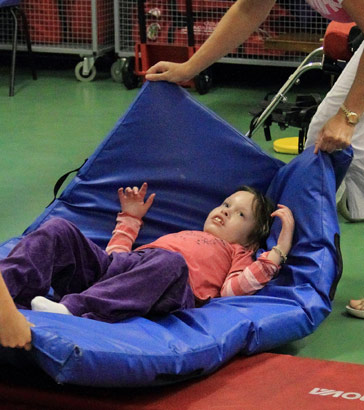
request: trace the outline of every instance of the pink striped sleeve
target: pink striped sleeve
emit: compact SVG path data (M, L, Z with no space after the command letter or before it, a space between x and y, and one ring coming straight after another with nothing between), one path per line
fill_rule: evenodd
M243 270L232 272L228 275L224 283L220 292L221 296L233 296L252 295L265 286L275 275L278 271L279 267L267 258L268 252L261 255L256 261L252 263Z
M131 251L132 245L134 244L135 240L138 235L142 222L140 219L122 212L117 215L117 223L110 240L106 248L106 251L109 255L113 252L127 252Z

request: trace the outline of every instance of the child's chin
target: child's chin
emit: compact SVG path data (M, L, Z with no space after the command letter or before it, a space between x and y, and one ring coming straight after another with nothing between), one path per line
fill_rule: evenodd
M216 225L212 224L209 224L204 227L204 232L211 234L215 236L218 236L218 227Z

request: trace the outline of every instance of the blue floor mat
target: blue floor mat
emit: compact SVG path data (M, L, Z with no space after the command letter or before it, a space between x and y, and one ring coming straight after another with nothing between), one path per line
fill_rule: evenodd
M113 230L119 206L117 190L120 186L139 186L147 180L151 192L157 192L156 200L147 215L136 245L147 243L164 234L185 229L201 229L206 215L241 184L251 185L267 193L277 203L283 203L292 209L296 222L294 243L287 262L278 276L256 295L215 299L202 308L183 311L154 321L138 317L114 325L76 317L29 311L22 311L35 326L32 330L34 348L26 355L57 382L93 386L141 386L166 384L210 374L238 353L249 355L267 350L311 334L331 311L331 304L341 272L341 259L338 251L339 233L334 192L351 161L351 149L330 155L324 154L314 155L311 147L286 165L262 151L256 144L192 98L189 93L177 86L165 83L146 83L131 106L61 194L34 222L23 235L34 230L51 217L62 217L74 222L84 234L104 248ZM17 361L20 352L0 348L0 361ZM278 219L273 225L267 244L269 249L276 243L280 228ZM22 235L0 245L0 257L5 257Z

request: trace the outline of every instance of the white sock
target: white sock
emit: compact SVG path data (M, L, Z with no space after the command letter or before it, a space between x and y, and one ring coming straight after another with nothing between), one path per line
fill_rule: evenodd
M63 304L54 302L44 297L38 296L31 301L31 306L32 310L46 312L63 314L69 315L73 315L72 314Z

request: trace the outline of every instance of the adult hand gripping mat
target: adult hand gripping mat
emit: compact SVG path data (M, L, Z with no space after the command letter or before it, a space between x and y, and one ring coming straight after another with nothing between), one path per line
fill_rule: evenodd
M30 353L0 348L0 361L18 362L26 356L58 382L95 386L137 386L166 384L211 373L238 353L251 355L303 337L313 332L331 310L331 301L340 273L340 262L336 247L339 230L335 202L335 187L351 162L351 151L338 152L331 156L324 154L314 155L310 148L286 165L263 152L256 144L197 102L183 89L168 83L146 83L133 104L55 202L47 208L23 234L31 232L49 218L62 217L72 221L89 237L101 246L105 246L111 234L119 207L117 190L120 186L139 185L146 180L157 197L146 219L136 245L148 242L163 234L184 229L200 229L208 212L241 184L251 185L269 194L276 201L290 206L296 218L296 231L292 251L279 276L255 296L221 298L213 300L202 308L182 311L154 321L139 317L111 324L70 316L28 311L22 311L32 323L33 348ZM0 256L4 258L20 237L9 240L0 247ZM267 244L270 248L275 242L279 232L279 221L275 221Z

